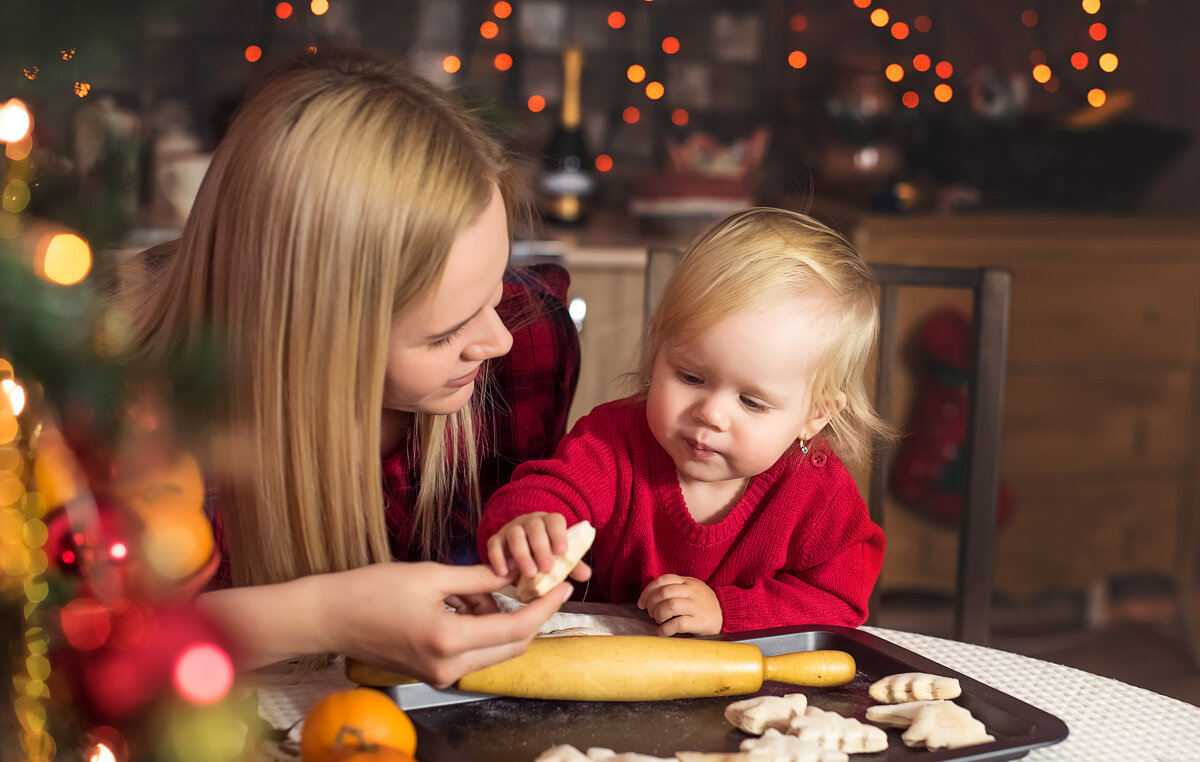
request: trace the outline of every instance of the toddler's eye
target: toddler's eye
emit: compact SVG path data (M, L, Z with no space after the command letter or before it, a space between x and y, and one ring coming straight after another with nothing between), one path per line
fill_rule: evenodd
M700 384L703 380L692 374L682 371L677 371L676 376L684 383L690 385Z
M741 396L740 399L743 405L749 409L756 411L764 411L770 409L764 404L746 396Z

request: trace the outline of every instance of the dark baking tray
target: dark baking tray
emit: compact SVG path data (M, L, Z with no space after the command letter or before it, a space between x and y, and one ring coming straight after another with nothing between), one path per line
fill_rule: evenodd
M445 704L407 710L418 730L418 757L421 762L529 762L551 746L568 743L582 750L595 746L671 758L676 751L735 751L747 735L733 728L722 716L730 697L684 699L649 702L607 702L542 700L502 697L463 701L467 694L445 692ZM889 729L889 747L885 752L851 755L853 762L917 758L930 762L941 760L1006 760L1024 757L1031 749L1060 742L1068 736L1067 726L1057 717L915 653L863 631L838 627L795 627L742 633L728 639L757 644L765 656L804 650L830 649L847 651L856 659L858 674L850 684L834 689L805 688L768 681L756 695L806 693L811 705L863 720L867 707L873 704L866 691L870 684L883 676L903 672L922 672L958 678L963 692L956 702L970 710L996 739L993 743L952 750L930 751L905 747L900 738L901 730ZM398 694L407 687L401 686L391 694L405 704Z

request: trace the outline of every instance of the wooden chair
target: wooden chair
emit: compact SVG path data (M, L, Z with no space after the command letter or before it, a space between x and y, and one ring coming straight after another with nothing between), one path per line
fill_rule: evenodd
M961 641L986 644L990 636L1003 413L1007 363L1011 277L1006 270L991 267L967 268L907 265L871 264L880 285L880 330L876 380L876 403L879 414L890 421L897 348L896 306L900 290L907 287L963 289L973 292L972 353L968 394L970 402L965 449L967 472L960 529L954 600L954 635ZM669 247L650 247L646 256L644 313L647 319L654 310L681 252ZM884 526L884 502L887 491L893 450L877 445L870 475L868 504L872 520ZM873 619L881 607L878 587L870 603Z

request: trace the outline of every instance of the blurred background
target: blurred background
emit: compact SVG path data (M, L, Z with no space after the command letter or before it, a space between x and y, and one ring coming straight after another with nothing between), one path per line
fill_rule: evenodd
M19 726L45 728L50 669L38 606L76 629L72 647L100 659L109 621L80 603L66 620L57 614L84 594L52 580L78 549L25 489L31 432L18 426L21 359L36 366L48 391L71 388L85 418L98 412L111 382L82 294L125 256L178 235L211 155L250 83L277 59L326 45L362 45L395 55L472 107L521 162L539 211L531 227L517 231L515 261L559 261L572 273L571 310L580 329L584 363L572 419L622 393L616 378L629 367L643 321L646 248L684 246L709 220L751 204L767 204L807 211L846 232L872 262L1004 267L1014 276L1003 450L1004 490L997 536L995 645L1076 665L1198 704L1196 615L1200 538L1200 79L1195 76L1200 4L1190 0L462 0L8 0L0 11L6 43L0 48L0 260L33 264L35 283L0 269L0 381L13 409L0 415L0 555L14 664ZM905 495L888 495L881 626L947 635L958 517L928 482ZM960 401L953 381L930 371L970 318L970 300L916 292L898 307L906 366L892 405L897 425L911 432L938 403ZM936 462L949 481L962 432L900 444L904 462ZM202 570L212 538L193 536L167 575L176 582ZM136 660L123 666L138 689L166 678ZM185 733L222 740L202 723L226 723L225 715L188 716ZM163 659L209 637L197 622ZM176 678L176 693L229 690ZM87 704L110 700L101 688L75 688ZM125 413L142 422L155 401L139 400ZM225 675L219 656L199 673Z

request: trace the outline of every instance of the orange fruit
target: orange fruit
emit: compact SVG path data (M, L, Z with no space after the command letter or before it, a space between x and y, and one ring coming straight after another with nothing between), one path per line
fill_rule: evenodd
M312 707L305 719L301 734L301 762L325 762L331 759L376 759L401 760L398 756L369 756L372 752L380 754L392 751L411 757L416 751L416 731L411 721L392 699L373 688L357 688L331 694L323 698Z

